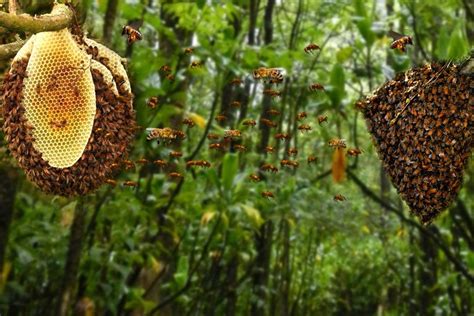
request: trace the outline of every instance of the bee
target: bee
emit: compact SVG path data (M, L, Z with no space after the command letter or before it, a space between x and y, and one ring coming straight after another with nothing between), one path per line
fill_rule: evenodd
M308 155L307 161L308 165L312 163L316 163L317 161L317 157L312 155L310 155L309 157Z
M122 36L125 35L127 36L127 41L129 45L134 43L135 41L143 39L142 38L142 34L138 31L141 26L143 22L142 20L138 20L131 22L129 25L125 25L122 30Z
M312 127L310 125L306 124L302 124L297 127L298 129L299 130L304 133L304 132L311 131L312 129Z
M153 164L157 165L158 167L162 168L167 166L167 162L164 160L156 160L152 162L154 163Z
M289 148L287 151L287 154L290 156L296 156L298 153L298 149L294 147L293 148Z
M269 163L266 163L262 165L261 168L263 171L267 171L275 173L278 172L278 168L273 165Z
M255 174L250 174L249 177L250 180L254 182L259 182L261 181L261 177Z
M256 126L256 121L252 119L247 119L245 120L244 120L242 124L245 126L249 126L252 127Z
M191 160L187 162L186 163L186 167L188 168L193 166L197 166L207 168L211 167L211 163L205 160Z
M391 49L396 49L402 52L406 52L406 45L408 44L413 45L413 42L412 37L395 32L391 30L388 33L389 36L392 37L393 41L390 46Z
M124 160L123 162L125 166L125 170L130 170L135 168L135 164L132 161L128 160Z
M53 128L58 129L62 129L66 127L68 123L66 119L63 119L59 121L50 121L50 124Z
M169 178L176 179L182 179L183 177L184 176L180 173L176 172L170 172L168 175Z
M329 144L329 146L337 148L346 148L346 144L344 139L339 139L335 138L335 139L330 140L328 144Z
M307 54L311 53L316 50L320 50L320 46L317 45L313 43L311 43L304 48L304 52Z
M241 137L241 132L238 130L226 130L224 133L224 137L227 138L236 138Z
M227 119L227 117L225 115L221 114L220 114L216 116L215 119L216 121L220 123L226 121Z
M179 158L183 156L183 153L178 151L171 151L169 154L170 157L173 158Z
M185 48L184 51L184 52L186 55L190 55L193 54L194 50L194 48L190 47L189 48Z
M146 159L143 158L136 161L138 164L147 164L150 162Z
M175 138L176 139L181 140L186 138L186 136L184 132L180 130L173 130L173 131Z
M209 144L209 149L222 150L226 149L225 148L225 145L222 143L211 143L213 144Z
M283 167L286 166L295 168L295 169L299 167L299 163L297 161L293 160L287 160L283 159L285 160L281 160L280 164L282 168Z
M234 101L231 103L231 107L236 108L240 108L241 104L239 101Z
M317 119L318 119L318 122L320 126L323 122L327 122L328 121L328 117L324 115L319 115Z
M160 72L166 73L170 73L171 71L171 67L167 65L162 65L164 66L161 66L159 70L160 70Z
M261 191L261 196L265 198L273 198L275 197L273 193L269 191L263 191L262 193Z
M151 140L156 139L169 142L175 140L179 139L183 139L186 137L184 133L184 132L166 127L164 128L149 128L146 130L150 133L148 133L147 140Z
M350 156L357 156L361 154L363 152L360 149L356 148L351 148L347 150L347 155Z
M274 147L270 146L266 146L264 150L266 153L273 153L274 151Z
M314 91L318 90L321 91L325 91L324 86L322 84L318 83L312 83L311 85L310 83L309 89L310 91Z
M110 185L114 187L117 185L117 181L111 179L107 179L106 178L105 183Z
M211 133L210 132L207 136L208 139L211 140L215 140L219 139L219 135Z
M283 82L284 78L284 77L283 73L281 69L261 67L253 71L253 78L257 80L262 79L266 80L267 78L269 81L269 83L279 83Z
M112 163L110 166L111 169L117 169L121 166L117 163Z
M336 194L333 199L335 200L333 201L345 201L346 199L346 197L340 194Z
M195 126L195 122L192 119L186 118L184 119L183 119L182 123L186 125L190 128L194 127Z
M307 117L307 113L305 112L301 112L297 114L296 118L299 122L300 121L306 118Z
M274 135L274 138L278 140L288 140L290 139L290 135L286 133L278 133Z
M175 78L174 75L170 74L167 74L165 77L166 79L172 82L174 82Z
M260 121L262 124L270 128L276 128L277 126L278 125L274 122L268 119L262 118Z
M280 115L280 111L279 111L275 109L269 109L267 112L267 114L274 116L276 116Z
M139 184L138 183L133 181L125 181L123 184L124 186L135 187Z
M245 152L247 151L247 147L243 145L237 144L235 144L234 146L234 150L235 149L240 152Z
M154 109L156 108L159 101L158 97L154 96L155 97L152 97L148 100L147 105L149 108Z
M193 69L199 68L203 66L203 62L201 61L192 61L190 65L190 68Z
M237 78L233 78L230 83L232 85L239 85L243 83L243 81L239 78L235 77Z
M264 95L268 95L272 97L281 97L281 91L279 91L271 89L265 89L263 92Z

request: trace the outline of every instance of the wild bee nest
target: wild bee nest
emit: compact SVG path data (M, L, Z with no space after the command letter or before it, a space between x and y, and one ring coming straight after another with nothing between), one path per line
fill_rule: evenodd
M450 63L441 64L433 63L398 75L383 85L373 96L356 104L363 112L369 131L372 135L385 169L401 196L407 203L414 214L419 217L422 223L428 224L455 199L462 184L463 172L466 166L474 140L474 82L472 74L462 74L457 66Z
M11 152L25 172L28 178L46 192L65 196L86 194L100 186L113 172L111 166L117 166L127 152L127 148L134 135L135 123L131 90L127 75L120 58L116 53L97 43L80 35L73 35L65 29L60 31L39 33L31 37L14 58L10 70L5 76L3 90L4 105L3 109L4 123L3 129Z

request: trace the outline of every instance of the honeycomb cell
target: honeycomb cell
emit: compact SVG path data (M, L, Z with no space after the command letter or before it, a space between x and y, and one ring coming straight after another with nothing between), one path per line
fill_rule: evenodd
M24 81L23 102L26 117L33 128L34 146L41 153L43 158L50 166L58 168L66 168L72 166L81 156L90 137L96 111L96 106L94 85L90 71L91 58L78 47L67 29L56 32L48 32L38 33L25 50L32 48L27 68L27 76Z

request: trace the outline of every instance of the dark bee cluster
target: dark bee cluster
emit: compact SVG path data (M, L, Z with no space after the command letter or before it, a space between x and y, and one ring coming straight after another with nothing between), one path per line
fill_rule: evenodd
M94 81L97 104L97 109L91 136L81 157L75 164L68 168L53 168L42 158L42 154L35 149L32 135L33 127L29 125L25 116L25 109L22 104L23 79L25 78L28 59L24 59L12 65L12 70L5 76L3 91L5 103L3 109L4 124L3 128L10 151L21 167L25 170L27 177L47 193L69 196L88 193L99 187L113 173L113 166L118 164L126 153L128 145L133 138L135 131L135 114L130 105L132 96L126 89L118 88L120 96L117 98L105 82L100 71L92 70L92 76ZM120 82L120 78L115 79Z
M357 103L357 107L363 111L369 131L372 135L385 169L401 196L408 204L412 212L425 224L429 223L446 208L450 205L457 195L462 183L463 174L474 143L474 97L472 93L474 86L473 75L461 74L459 67L451 63L439 64L435 63L416 68L401 74L386 83L372 96Z

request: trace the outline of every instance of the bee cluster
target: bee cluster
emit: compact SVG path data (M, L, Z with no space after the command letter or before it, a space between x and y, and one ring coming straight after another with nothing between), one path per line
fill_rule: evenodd
M407 203L414 214L419 217L422 223L427 224L448 207L457 195L462 183L463 174L474 143L474 97L472 93L474 86L473 74L462 74L457 66L450 63L439 64L435 63L423 66L398 75L383 85L373 96L358 102L356 106L363 112L369 130L372 135L385 169L401 196Z

